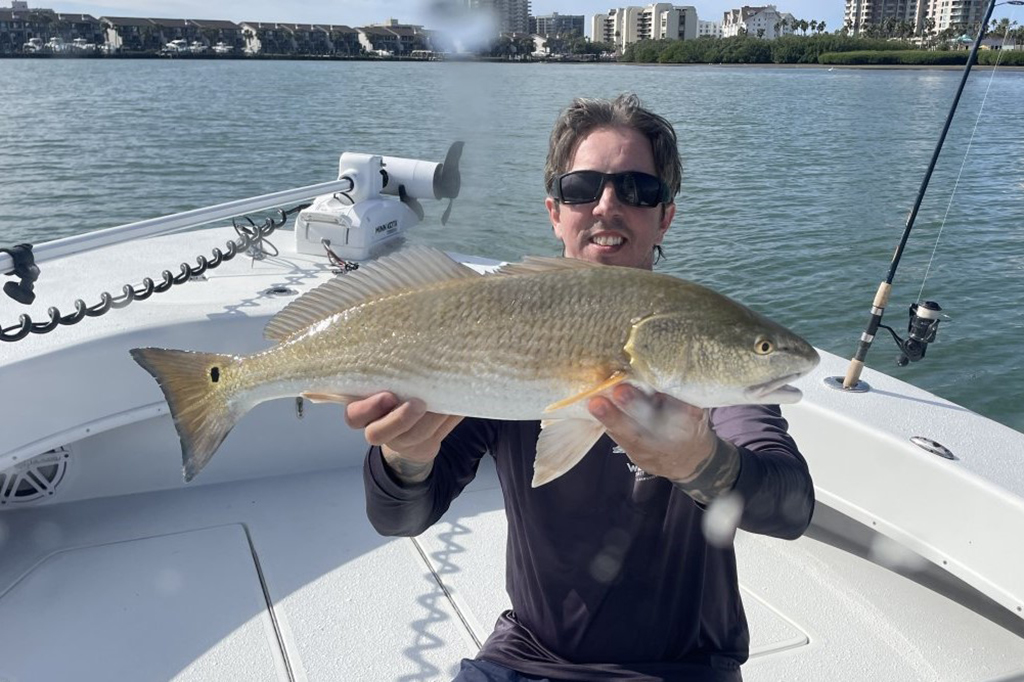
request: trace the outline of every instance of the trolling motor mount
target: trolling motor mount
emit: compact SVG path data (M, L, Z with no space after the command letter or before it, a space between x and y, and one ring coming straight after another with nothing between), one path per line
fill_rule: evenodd
M892 328L885 325L878 325L890 331L901 353L896 357L896 364L901 367L923 359L926 353L928 344L934 341L942 318L942 309L936 301L926 301L922 304L914 303L909 307L908 338L902 339Z

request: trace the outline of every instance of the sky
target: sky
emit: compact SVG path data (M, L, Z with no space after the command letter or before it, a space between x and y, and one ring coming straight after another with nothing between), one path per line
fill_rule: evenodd
M444 10L459 0L304 0L300 2L287 2L283 0L116 0L100 0L100 4L70 0L29 0L29 7L46 7L61 12L82 12L98 16L143 16L157 18L225 19L237 22L248 21L269 21L340 24L360 26L395 18L404 23L415 23L438 29L452 16ZM650 4L650 0L532 0L533 15L544 15L552 13L586 15L586 26L589 33L590 16L604 12L613 7ZM797 19L825 21L829 32L842 26L845 0L777 0L773 3L780 11L792 13ZM752 0L683 0L672 4L695 6L699 19L721 21L723 12L746 4L763 4ZM1009 16L1024 24L1024 8L1004 6L996 9L995 18ZM0 0L3 6L9 6L5 0Z

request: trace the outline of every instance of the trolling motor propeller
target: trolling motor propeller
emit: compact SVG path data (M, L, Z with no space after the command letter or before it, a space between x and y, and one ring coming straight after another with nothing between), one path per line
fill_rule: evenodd
M442 164L439 182L435 187L435 194L437 198L449 198L449 203L441 218L442 225L446 225L451 212L454 199L458 197L461 185L461 176L459 170L459 164L465 143L456 140L450 147Z

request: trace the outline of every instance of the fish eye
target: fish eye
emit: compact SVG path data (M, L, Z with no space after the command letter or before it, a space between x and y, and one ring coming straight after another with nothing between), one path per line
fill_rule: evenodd
M757 355L768 355L774 351L774 344L768 339L764 337L759 337L755 342L754 350Z

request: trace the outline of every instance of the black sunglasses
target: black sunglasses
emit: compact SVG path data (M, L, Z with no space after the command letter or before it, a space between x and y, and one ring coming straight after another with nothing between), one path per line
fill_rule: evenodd
M553 190L553 198L564 204L581 204L590 203L598 200L607 181L612 181L618 200L627 205L637 207L655 207L670 200L669 187L657 177L646 173L635 171L628 171L616 173L604 173L593 170L579 170L557 176Z

